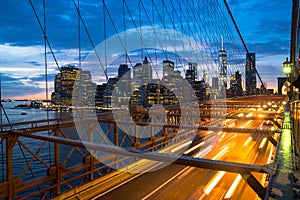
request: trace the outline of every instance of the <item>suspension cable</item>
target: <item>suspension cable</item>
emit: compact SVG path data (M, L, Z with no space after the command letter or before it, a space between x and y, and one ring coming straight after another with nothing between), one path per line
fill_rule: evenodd
M75 2L75 0L72 0L75 8L77 12L78 16L79 17L85 31L88 37L90 43L92 47L98 61L105 74L106 80L107 82L108 80L108 78L107 73L104 67L100 58L100 56L96 49L96 47L94 43L87 27L82 17L78 7Z
M46 35L45 31L41 22L34 6L32 2L32 0L29 0L29 2L36 18L40 27L41 30L46 41L51 53L56 65L58 70L61 71L61 70L55 55L50 43Z

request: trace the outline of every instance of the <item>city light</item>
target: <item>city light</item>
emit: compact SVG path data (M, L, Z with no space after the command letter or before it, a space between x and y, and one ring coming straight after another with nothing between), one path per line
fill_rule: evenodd
M292 64L292 63L288 61L288 58L285 59L287 60L282 63L282 68L283 66L282 70L285 75L290 75L292 72L292 67L293 69Z

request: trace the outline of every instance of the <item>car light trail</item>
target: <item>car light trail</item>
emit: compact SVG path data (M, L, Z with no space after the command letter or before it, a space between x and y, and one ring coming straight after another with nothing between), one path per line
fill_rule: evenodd
M252 121L251 119L250 121L249 121L242 127L240 128L244 128L248 126Z
M213 160L216 160L222 157L228 150L228 146L227 146L215 156L211 159Z
M259 149L263 148L267 140L267 138L263 138L263 139L260 144L259 147Z
M225 174L227 172L223 171L218 171L216 175L214 177L205 188L204 193L207 195L211 194L210 193L218 183Z
M209 146L194 156L195 157L202 157L206 155L212 150L213 146L211 145Z
M250 117L254 116L253 115L253 113L250 113L246 115L247 118Z
M221 142L224 137L225 137L226 133L224 132L221 137L218 141L219 142Z
M196 145L184 152L184 154L187 154L198 148L204 144L206 143L204 142L202 142Z
M270 151L267 162L267 164L270 164L271 162L273 150L273 146L272 144Z
M251 135L245 142L245 143L242 145L246 147L252 140L252 139Z
M171 150L172 153L177 151L191 144L192 142L193 141L189 141L185 143L180 145L177 147Z
M238 185L242 178L243 177L239 174L238 174L231 186L226 194L224 198L227 199L231 198Z

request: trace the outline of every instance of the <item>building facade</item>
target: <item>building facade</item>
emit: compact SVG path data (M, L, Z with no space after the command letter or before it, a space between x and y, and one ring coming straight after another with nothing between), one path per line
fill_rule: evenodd
M226 91L227 85L227 53L224 49L222 43L222 48L219 52L219 79L220 89L223 90L225 89Z
M61 68L60 74L59 72L55 77L54 84L54 92L53 92L51 97L54 104L59 105L68 106L72 105L72 96L74 84L76 80L80 70L76 67L72 65L67 65Z
M247 53L246 58L246 67L245 71L246 85L246 93L250 95L255 94L257 82L256 77L256 62L255 53Z

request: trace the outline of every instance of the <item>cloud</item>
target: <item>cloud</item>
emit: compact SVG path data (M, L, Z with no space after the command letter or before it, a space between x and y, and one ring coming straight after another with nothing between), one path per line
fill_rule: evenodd
M5 44L0 44L0 53L1 57L0 66L0 73L2 77L2 95L8 98L12 96L20 96L33 94L40 93L46 89L45 76L44 47L39 45L35 46L18 46L11 44L7 43ZM72 49L64 50L66 49L56 50L54 49L60 65L61 66L65 63L77 63L78 57L78 52ZM58 72L57 67L52 58L48 52L48 69L47 67L48 74L48 88L51 93L53 91L54 77Z
M30 95L38 93L45 92L45 89L42 87L32 86L28 86L29 81L23 81L25 80L20 81L20 79L9 77L11 76L6 76L2 74L1 73L2 89L1 87L2 98L9 98L13 97L20 96Z
M38 93L45 89L43 83L45 77L44 48L44 38L30 5L28 1L0 1L1 12L0 31L0 73L11 82L5 85L5 93L10 94L17 90L20 95L29 92ZM250 51L257 53L257 67L264 80L275 81L274 74L270 74L270 68L276 76L281 74L281 63L288 54L289 50L289 43L291 12L291 3L282 3L282 0L267 0L263 2L258 0L243 1L237 0L228 0L229 5ZM147 13L142 7L140 19L136 1L126 0L133 18L126 9L124 19L121 1L117 0L105 1L108 11L102 12L103 6L101 1L92 0L80 2L81 14L92 40L95 45L99 44L117 33L124 32L123 19L126 20L127 39L141 28L154 29L149 25L154 25L156 29L164 27L174 29L170 16L165 11L165 25L158 16L164 9L161 1L154 1L158 11L152 19L152 6L151 1L142 1ZM75 7L72 1L54 1L46 1L46 19L47 37L58 61L59 66L70 63L78 63L78 28L82 31L80 35L81 54L83 60L92 50L92 46L82 24L78 27L78 19ZM178 23L178 13L171 13L175 19L174 26L180 31L191 31L190 35L195 36L197 41L207 40L201 43L206 48L210 48L211 52L210 56L216 56L220 46L220 39L222 28L217 27L221 24L210 24L216 21L209 12L217 8L203 10L202 17L210 22L201 26L201 31L199 35L192 33L194 29L192 16L184 10L193 9L191 5L183 5L182 22ZM228 62L232 65L232 71L239 67L244 67L240 60L246 57L237 58L231 54L236 53L233 45L227 41ZM171 44L169 50L173 48L179 53L185 54L183 46L189 47L190 43L186 40L183 44L173 42L173 38L181 35L174 35L172 31L167 31L167 39ZM48 77L51 82L58 71L55 62L47 47ZM32 1L40 19L43 24L43 12L42 1ZM203 65L212 63L205 61L206 57L195 51L199 55L198 59ZM144 38L151 38L155 36L153 31L142 32ZM136 53L131 51L132 63L139 62L139 58L135 58ZM165 43L163 33L157 33L161 43ZM138 37L127 45L128 48L135 42L140 42ZM174 7L178 6L181 1L173 1ZM209 6L208 2L202 1L201 6ZM172 5L166 5L169 11L173 10ZM157 48L161 45L156 41ZM106 17L104 28L104 13ZM192 44L193 49L198 45ZM109 14L114 21L110 21ZM118 53L115 59L122 54ZM212 61L217 62L217 58ZM150 15L150 20L147 15Z

